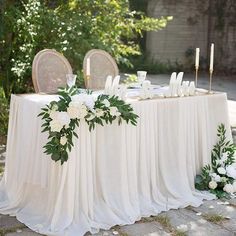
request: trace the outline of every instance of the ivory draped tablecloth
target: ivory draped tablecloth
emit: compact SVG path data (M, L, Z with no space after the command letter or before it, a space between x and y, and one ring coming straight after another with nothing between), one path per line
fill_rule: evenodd
M7 147L6 170L0 185L0 213L14 215L34 231L48 235L60 235L77 236L82 235L89 231L95 234L100 228L108 229L112 226L117 225L132 224L143 216L155 215L169 209L200 205L204 199L211 199L212 195L196 191L194 187L194 178L202 166L210 162L210 152L217 139L217 127L221 122L226 125L228 138L231 138L228 115L226 94L218 94L180 98L158 99L131 102L134 112L139 115L137 127L123 123L120 127L116 124L95 127L95 131L89 132L86 122L82 122L78 130L79 138L74 140L75 146L69 156L69 160L61 166L60 163L56 163L43 153L43 146L47 141L47 133L41 133L41 118L37 117L42 106L58 97L54 95L40 95L34 94L21 96L12 95L11 100Z

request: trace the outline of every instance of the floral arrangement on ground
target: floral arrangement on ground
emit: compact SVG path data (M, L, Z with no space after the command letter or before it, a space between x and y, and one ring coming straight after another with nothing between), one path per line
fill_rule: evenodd
M219 198L227 198L234 197L234 193L236 193L236 169L235 156L236 146L230 141L226 139L226 131L225 127L222 123L217 130L217 135L219 139L216 145L215 144L211 153L211 164L204 166L201 171L201 174L196 176L195 183L195 187L200 190L208 190Z
M54 101L42 108L42 112L38 116L42 118L43 122L42 126L43 128L42 132L48 132L48 141L44 147L46 154L50 155L52 160L57 161L61 161L61 165L68 160L68 154L71 150L73 146L73 137L79 138L76 132L76 127L79 127L80 122L83 120L87 123L90 131L94 129L96 124L101 125L108 124L112 124L113 121L118 120L119 126L124 121L133 125L136 127L138 115L135 114L130 104L127 104L117 96L100 95L96 97L91 94L91 92L83 93L79 93L79 90L73 86L74 87L59 90L59 101Z

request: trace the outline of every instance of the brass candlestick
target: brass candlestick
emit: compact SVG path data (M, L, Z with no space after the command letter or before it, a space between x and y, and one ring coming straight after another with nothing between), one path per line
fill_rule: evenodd
M196 65L195 70L195 87L197 88L198 74L198 69L199 69Z
M212 93L212 81L213 69L210 69L209 72L210 72L210 76L209 89L209 93Z

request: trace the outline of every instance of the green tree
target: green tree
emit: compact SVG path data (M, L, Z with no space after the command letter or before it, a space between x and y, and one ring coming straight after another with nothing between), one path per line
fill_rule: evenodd
M155 19L147 17L143 13L129 10L129 0L67 0L49 0L45 1L37 0L0 0L1 9L0 14L0 52L1 56L0 63L0 85L3 89L6 97L9 97L10 93L26 92L32 89L31 80L31 67L34 56L40 50L47 48L53 48L64 54L68 59L72 65L74 72L81 75L82 63L85 53L92 48L97 48L106 50L116 59L119 64L125 64L130 66L129 55L136 55L140 54L140 50L139 46L136 42L136 38L142 36L144 31L157 30L166 26L167 18Z

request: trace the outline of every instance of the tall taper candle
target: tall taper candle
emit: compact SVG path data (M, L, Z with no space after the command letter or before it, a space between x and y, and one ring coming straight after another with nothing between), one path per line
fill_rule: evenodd
M200 48L196 48L196 53L195 64L195 68L198 69L199 67L199 60L200 52Z
M214 55L214 45L212 42L211 47L210 60L210 71L213 71Z
M87 62L86 73L87 76L90 76L90 58L87 58Z

